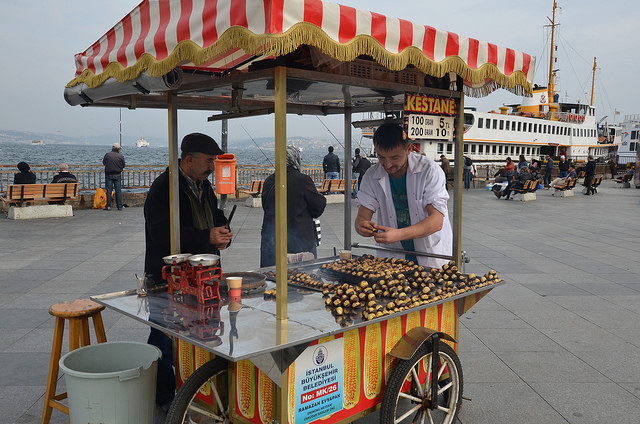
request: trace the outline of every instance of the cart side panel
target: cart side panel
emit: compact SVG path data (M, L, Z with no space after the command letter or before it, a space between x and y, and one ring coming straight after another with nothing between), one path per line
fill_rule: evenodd
M323 418L313 421L314 424L347 423L359 418L376 409L380 406L386 383L395 365L395 361L387 354L405 333L415 327L422 326L445 332L457 339L458 334L457 300L399 316L395 315L386 320L346 331L342 333L321 338L310 344L315 345L344 337L344 372L343 409ZM270 424L275 416L275 390L274 383L247 359L234 364L233 382L231 386L234 396L230 396L232 404L232 416L240 422L255 424ZM179 385L183 384L187 377L196 369L211 358L211 354L178 339L177 351L178 357L176 365ZM290 424L295 424L295 361L287 370L289 382L288 419ZM213 406L212 391L206 387L196 397L205 403ZM450 343L456 349L457 344Z

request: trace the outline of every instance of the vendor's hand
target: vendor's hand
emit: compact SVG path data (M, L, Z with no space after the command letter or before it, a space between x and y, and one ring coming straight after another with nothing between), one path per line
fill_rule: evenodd
M225 227L215 227L210 229L210 233L209 244L214 246L219 249L223 249L227 247L231 241L233 237L233 233L229 229Z
M377 226L377 232L373 235L376 242L382 244L388 244L400 241L402 240L401 234L400 230L395 228L383 226Z
M374 235L378 228L375 222L371 221L359 221L361 222L357 222L356 231L361 235L364 237L369 237L374 236Z

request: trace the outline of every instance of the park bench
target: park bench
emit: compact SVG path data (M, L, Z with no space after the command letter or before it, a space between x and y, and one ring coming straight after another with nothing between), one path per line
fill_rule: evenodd
M339 184L339 180L329 179L324 179L321 187L317 189L319 193L323 194L327 194L332 192L333 191L337 188Z
M601 183L601 182L603 178L602 176L594 176L594 177L591 183L590 188L591 194L593 194L597 193L597 189Z
M239 191L246 194L248 194L253 197L258 197L261 193L264 181L262 180L252 180L250 185L249 190L245 189Z
M536 200L536 196L535 192L538 190L539 180L528 180L524 183L522 188L514 188L510 189L515 193L514 199L522 201L531 201Z
M66 200L76 198L78 193L78 183L52 183L48 184L19 184L9 185L7 189L6 197L0 198L5 202L19 206L23 206L26 204L30 204L36 201L57 201L66 202Z
M570 197L574 196L573 188L575 187L578 178L568 178L563 186L557 186L553 187L555 190L552 196L561 197Z
M626 174L621 177L622 178L617 178L615 179L616 183L620 183L622 184L622 188L630 188L630 183L633 178L633 174Z
M48 184L19 184L9 185L6 192L5 197L0 197L0 199L10 205L8 216L11 219L20 219L43 218L69 216L73 216L71 205L65 205L67 200L76 198L78 194L78 183L52 183ZM53 202L59 204L37 205L32 205L36 202Z
M337 189L333 190L334 191L338 193L344 193L345 191L345 181L346 180L343 179L339 180L335 180L333 181L338 181L338 185ZM351 190L352 194L354 191L357 183L357 179L352 179Z

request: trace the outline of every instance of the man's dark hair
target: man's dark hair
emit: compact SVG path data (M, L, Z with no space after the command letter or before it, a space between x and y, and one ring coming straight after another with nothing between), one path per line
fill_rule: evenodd
M358 155L360 154L360 149L358 148L355 149L355 154Z
M405 139L403 135L403 128L399 125L395 123L384 123L375 132L373 138L373 143L376 148L384 151L388 151L401 146L404 148L408 148L408 140Z
M333 146L329 146L328 148L328 152L331 153L335 150L334 149Z

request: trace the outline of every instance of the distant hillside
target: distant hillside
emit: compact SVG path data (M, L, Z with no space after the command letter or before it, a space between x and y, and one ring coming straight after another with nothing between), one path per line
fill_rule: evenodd
M119 138L119 135L96 135L89 137L68 136L63 134L39 133L25 131L5 130L0 130L0 143L8 143L29 144L34 140L41 140L46 144L98 145L109 145ZM297 137L289 137L287 144L291 144L302 147L306 149L326 149L329 145L333 145L336 149L340 149L340 145L335 139L325 138ZM269 137L260 137L252 139L246 138L230 138L228 142L230 147L237 148L251 148L257 145L262 149L267 150L274 150L274 145L273 138ZM147 139L154 147L167 146L167 138L161 140L155 139ZM123 135L123 146L135 145L135 140L128 137L126 142Z

